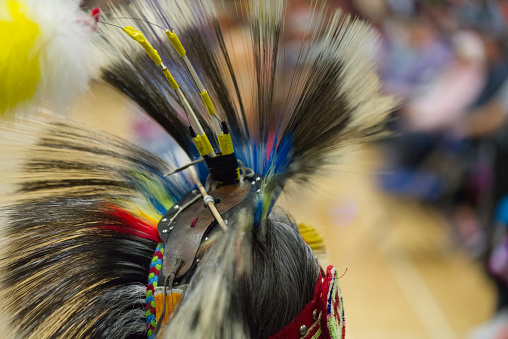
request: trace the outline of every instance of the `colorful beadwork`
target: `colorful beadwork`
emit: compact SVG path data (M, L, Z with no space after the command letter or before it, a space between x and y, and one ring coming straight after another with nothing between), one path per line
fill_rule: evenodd
M146 294L145 311L146 309L145 317L147 325L147 335L149 339L155 339L155 330L157 322L156 314L155 297L155 289L158 285L158 280L161 269L163 255L165 246L163 242L159 242L157 246L152 259L150 266L149 275L148 277L149 279L147 287Z
M326 312L324 321L326 322L326 326L323 328L327 338L340 339L345 339L345 317L342 298L338 281L337 273L335 267L331 266L328 266L326 276L323 287L323 292L328 291L322 294L322 305L326 305Z

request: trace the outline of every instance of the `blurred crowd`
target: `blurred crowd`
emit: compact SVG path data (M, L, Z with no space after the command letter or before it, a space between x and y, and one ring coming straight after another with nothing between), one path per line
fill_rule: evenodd
M362 16L374 23L382 38L381 50L376 59L386 90L399 98L400 104L390 124L395 136L382 143L387 156L386 171L378 177L384 190L396 195L413 198L435 205L447 217L457 244L463 247L474 257L484 262L488 272L498 288L498 302L497 313L492 321L472 334L474 338L508 338L508 240L506 233L508 222L508 128L506 122L508 115L508 0L356 0L354 9Z

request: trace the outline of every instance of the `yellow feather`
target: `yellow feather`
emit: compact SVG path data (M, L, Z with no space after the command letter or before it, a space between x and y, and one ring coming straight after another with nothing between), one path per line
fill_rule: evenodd
M27 101L35 94L40 77L40 73L39 54L35 52L37 40L40 34L39 26L35 23L26 17L27 7L21 2L17 0L7 0L7 10L10 18L0 20L0 30L2 37L2 46L0 49L0 116L5 115L6 111L13 109L18 104Z
M324 240L315 228L306 224L302 223L301 222L298 226L301 235L305 242L310 246L313 251L325 249Z

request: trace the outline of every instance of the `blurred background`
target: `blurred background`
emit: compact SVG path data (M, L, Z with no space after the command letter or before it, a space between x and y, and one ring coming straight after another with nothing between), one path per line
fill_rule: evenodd
M507 339L508 334L508 129L506 122L508 115L508 0L335 0L328 3L372 23L380 38L379 46L373 56L384 85L384 91L398 97L400 104L388 123L393 136L353 152L330 178L318 180L303 201L294 199L291 192L299 188L289 187L281 202L302 222L315 226L322 231L328 250L328 261L345 273L341 280L346 309L348 339L386 338L479 339ZM75 110L76 117L134 140L157 152L163 152L162 133L152 122L142 116L136 107L104 84L96 83L88 94L81 99ZM288 0L286 27L286 67L294 65L311 6L307 0ZM239 38L234 29L242 30L241 23L236 21L236 10L219 14L232 25L232 44ZM83 7L101 6L106 9L111 1L85 1Z

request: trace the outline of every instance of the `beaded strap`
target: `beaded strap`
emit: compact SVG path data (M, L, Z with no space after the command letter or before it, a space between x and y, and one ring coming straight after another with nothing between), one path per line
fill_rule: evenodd
M158 243L151 262L150 267L148 279L149 277L146 293L145 311L146 309L145 317L147 325L147 335L149 339L155 339L155 330L157 322L156 313L154 293L155 295L155 289L158 285L158 280L161 269L163 254L165 246L163 242Z

